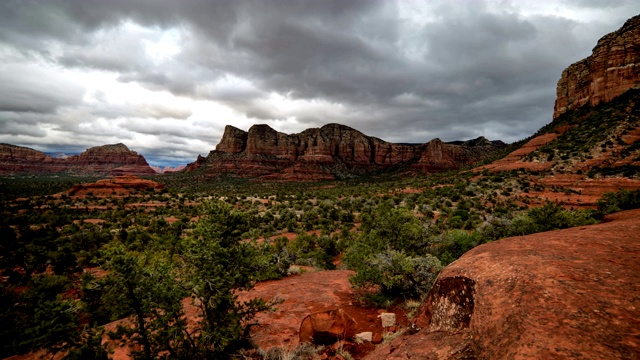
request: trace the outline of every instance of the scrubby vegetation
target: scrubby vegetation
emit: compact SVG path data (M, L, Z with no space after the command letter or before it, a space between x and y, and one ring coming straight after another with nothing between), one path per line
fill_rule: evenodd
M68 359L105 359L109 355L100 342L104 335L132 345L135 359L169 358L221 359L231 357L252 344L247 336L256 314L278 305L260 300L238 301L240 292L251 288L256 282L299 274L304 267L356 270L350 281L364 304L386 307L399 302L416 304L429 290L441 269L478 245L503 238L595 223L608 213L640 207L640 190L606 194L595 209L576 209L545 200L544 193L578 196L580 191L545 184L544 178L587 160L594 151L611 152L613 158L631 158L633 162L595 167L584 177L637 176L638 141L627 141L625 136L638 127L638 107L633 94L621 97L613 108L585 108L566 114L541 132L560 131L560 137L528 155L528 161L554 161L552 169L537 172L516 170L498 173L463 171L427 176L378 175L321 183L259 183L233 178L207 179L203 173L173 174L152 178L165 184L165 190L141 190L126 194L74 196L61 191L91 179L54 177L0 178L2 193L0 208L0 352L1 358L38 349L64 354ZM189 299L198 316L196 323L185 322L184 299ZM274 350L242 355L275 358L283 351ZM318 354L318 349L304 348L301 353ZM104 326L118 320L119 326Z
M534 136L555 132L560 134L555 140L541 147L524 158L529 161L546 162L553 162L552 170L561 171L569 167L585 163L597 156L608 155L613 159L595 166L583 166L588 167L588 177L594 177L623 176L629 178L637 178L639 173L640 165L632 163L640 161L640 141L634 137L627 139L628 135L640 126L640 90L632 89L608 103L604 103L597 106L584 106L576 110L564 113L552 123L544 127ZM623 159L627 163L614 163Z
M110 336L136 345L135 358L147 359L167 355L172 358L224 358L247 345L244 328L256 313L272 306L259 300L239 304L236 291L249 289L257 281L286 277L292 264L326 269L345 268L357 270L351 281L366 303L387 307L396 301L423 298L442 267L479 244L505 237L592 223L602 213L637 205L637 193L621 193L603 198L602 211L570 210L552 202L529 210L517 195L532 187L519 172L480 176L470 173L442 174L424 178L374 178L319 184L261 184L224 182L201 184L194 190L171 189L173 178L167 177L168 191L142 191L124 196L102 197L79 197L43 195L19 198L1 203L0 250L2 321L2 357L39 348L65 353L70 358L104 358L107 354L98 341L105 331L104 325L117 319L128 318ZM182 299L192 298L203 317L195 328L186 326Z

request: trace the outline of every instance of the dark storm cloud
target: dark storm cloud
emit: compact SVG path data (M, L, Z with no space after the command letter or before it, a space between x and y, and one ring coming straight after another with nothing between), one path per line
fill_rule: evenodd
M14 136L21 135L29 137L39 137L41 138L46 136L46 132L38 126L34 126L33 124L25 123L22 116L18 116L14 113L10 112L0 112L0 132L5 136Z
M84 136L99 135L135 139L137 135L155 137L154 145L140 145L146 156L194 159L187 140L208 141L212 150L218 140L210 135L223 128L225 120L211 116L212 127L205 129L184 121L195 113L191 109L149 102L111 103L106 98L83 104L83 87L65 78L60 71L102 71L114 74L120 83L139 84L149 90L223 104L250 121L266 122L288 133L337 121L386 140L402 142L423 142L437 136L445 140L466 139L482 135L512 141L526 137L551 120L556 83L564 67L588 55L598 38L622 25L623 19L640 12L640 4L626 0L613 1L569 0L547 4L547 8L562 8L566 12L598 9L602 14L596 21L569 19L560 14L521 10L527 3L515 1L332 1L78 0L5 0L0 3L0 59L8 57L16 61L0 69L0 128L10 135L43 136L42 124ZM169 56L149 52L149 44L161 42L168 36L178 49ZM41 113L40 121L28 120L18 127L20 114ZM40 64L36 69L20 65L23 59Z
M121 127L133 132L142 134L168 136L175 139L179 139L180 143L186 144L191 139L198 138L205 134L199 134L192 129L186 128L178 122L155 121L135 119L134 120L130 120L122 124Z
M36 70L20 64L10 64L2 66L0 73L0 111L48 113L55 113L59 107L77 104L81 102L84 89L76 83L67 79L56 71Z

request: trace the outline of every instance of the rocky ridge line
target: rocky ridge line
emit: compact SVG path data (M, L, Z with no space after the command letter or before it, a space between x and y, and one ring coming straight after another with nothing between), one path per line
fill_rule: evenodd
M0 174L49 174L62 173L92 175L108 175L112 176L125 175L151 175L156 173L149 165L144 157L136 152L129 149L126 145L120 143L93 147L88 149L82 153L64 158L54 158L44 153L30 148L7 144L0 144Z
M240 177L268 180L332 180L336 178L350 177L383 170L388 170L404 166L411 170L433 172L457 169L481 160L503 146L503 142L491 142L483 137L469 141L456 144L445 143L438 139L422 144L400 144L390 143L377 138L368 136L347 126L338 124L329 124L319 128L312 128L296 134L287 134L278 132L267 125L253 125L247 132L229 125L225 127L224 135L215 150L211 151L206 158L200 157L193 163L187 166L186 171L190 171L203 167L208 175L215 176L225 173Z

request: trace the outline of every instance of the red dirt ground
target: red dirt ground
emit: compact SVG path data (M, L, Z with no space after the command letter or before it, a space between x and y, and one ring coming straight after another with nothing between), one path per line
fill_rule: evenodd
M546 200L564 204L565 206L578 207L594 207L597 201L607 192L615 192L622 189L631 190L640 188L640 180L624 178L600 178L590 179L586 175L570 174L556 174L536 181L549 189L542 191L531 191L528 193L522 193L518 195L534 198L541 198L543 204ZM554 186L558 191L553 191ZM565 189L570 191L565 192Z
M281 280L258 283L255 288L241 298L250 297L258 297L270 300L274 297L285 301L278 306L275 312L261 314L257 320L264 325L252 328L252 335L258 344L265 349L276 346L286 347L299 345L298 332L301 323L305 316L316 312L340 308L353 317L357 323L357 332L369 331L382 333L383 329L380 321L377 317L382 309L372 308L366 308L359 306L348 279L354 272L343 270L308 272L299 275L291 276ZM401 326L408 323L406 316L398 309L393 309L397 314L397 319Z
M545 134L534 138L518 149L509 154L504 158L487 165L474 169L474 171L481 171L485 169L494 172L506 171L518 169L523 169L535 171L545 170L551 167L552 162L541 163L533 162L524 162L520 161L522 157L536 150L540 147L550 142L559 136L555 132L550 134Z

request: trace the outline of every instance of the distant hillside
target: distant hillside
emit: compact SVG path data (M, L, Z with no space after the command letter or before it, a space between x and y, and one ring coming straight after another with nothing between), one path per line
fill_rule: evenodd
M553 122L539 131L539 135L558 134L554 139L524 157L522 161L543 164L552 172L587 174L592 177L623 176L629 178L640 179L640 89L631 89L611 101L594 107L590 106L584 106L576 110L564 113Z
M477 169L481 171L518 173L521 178L540 191L521 194L525 196L563 202L575 206L592 206L606 192L640 188L640 15L627 21L621 29L605 36L598 43L591 56L570 66L563 72L558 84L558 94L553 121L539 130L521 147L501 159Z

